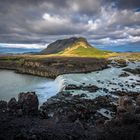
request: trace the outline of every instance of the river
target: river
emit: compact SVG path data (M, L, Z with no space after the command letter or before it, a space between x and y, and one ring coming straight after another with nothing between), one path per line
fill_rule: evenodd
M37 93L40 103L40 104L45 101L52 96L56 94L58 89L57 86L57 84L54 79L53 81L52 79L35 76L22 74L18 74L13 71L7 70L0 70L0 100L4 100L8 101L9 99L13 97L17 98L18 97L18 93L23 92L31 91L35 91Z

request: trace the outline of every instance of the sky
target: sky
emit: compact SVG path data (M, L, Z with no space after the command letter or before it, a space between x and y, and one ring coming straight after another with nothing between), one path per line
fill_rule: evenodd
M140 0L0 0L0 46L9 47L17 47L30 48L28 47L37 48L46 48L47 44L59 39L67 38L75 36L79 36L86 37L91 44L95 46L109 46L130 45L137 44L137 46L140 46Z

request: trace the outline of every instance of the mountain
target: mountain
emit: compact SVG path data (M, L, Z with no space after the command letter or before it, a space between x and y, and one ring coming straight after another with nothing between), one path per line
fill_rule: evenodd
M50 44L49 44L47 48L41 51L41 54L45 54L45 55L47 54L63 56L75 56L92 57L99 57L97 56L104 57L105 55L109 55L112 53L108 51L104 51L91 46L87 41L85 38L81 37L73 37L71 38L59 40L56 41Z
M82 42L81 41L85 43L87 43L86 39L82 38L73 37L71 38L66 39L58 40L48 45L47 48L40 52L43 54L53 54L58 53L65 50L65 49L69 48L73 45L78 42Z

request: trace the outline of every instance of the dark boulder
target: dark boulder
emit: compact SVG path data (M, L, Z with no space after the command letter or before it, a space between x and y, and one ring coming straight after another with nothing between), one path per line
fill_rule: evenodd
M127 112L126 111L124 107L120 106L118 106L117 109L117 115L118 119L122 119L123 114Z
M39 103L37 95L36 96L35 92L29 92L25 93L20 93L18 97L18 102L20 106L21 110L22 108L23 114L28 115L33 115L38 114L38 107Z
M3 110L7 109L7 102L6 101L2 101L1 99L0 104L0 110Z
M120 106L126 110L127 111L131 113L134 113L135 107L132 100L129 96L123 96L119 98L119 106Z
M69 86L68 84L65 88L65 90L80 90L81 88L81 87L71 84Z
M104 125L105 121L105 119L101 118L97 119L95 122L95 126L98 127L102 127Z
M127 68L123 69L123 70L131 73L135 75L137 75L138 74L139 76L140 72L140 68L130 69L132 68Z
M65 90L82 90L91 92L95 92L99 89L96 85L92 85L84 86L82 85L78 86L71 84L69 86L68 84L65 88Z
M17 111L19 107L18 103L15 98L11 98L9 102L8 103L8 108L10 112L16 112Z
M136 106L135 109L135 114L140 114L140 106Z
M139 106L140 106L140 95L138 95L136 101L136 105Z
M136 123L136 121L135 114L134 114L127 112L123 114L122 117L122 123L124 124L128 124L126 125Z
M100 89L95 85L90 85L85 87L84 86L83 90L86 90L90 92L95 92Z
M124 72L120 74L119 77L128 77L130 75L128 73Z

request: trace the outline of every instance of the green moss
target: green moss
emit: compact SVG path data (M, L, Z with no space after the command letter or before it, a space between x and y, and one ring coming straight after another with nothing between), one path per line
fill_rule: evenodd
M108 51L104 51L96 48L91 47L87 48L81 47L79 47L69 52L67 52L67 50L62 51L57 54L60 55L64 55L71 56L72 55L84 57L94 57L103 58L112 53L113 52Z

